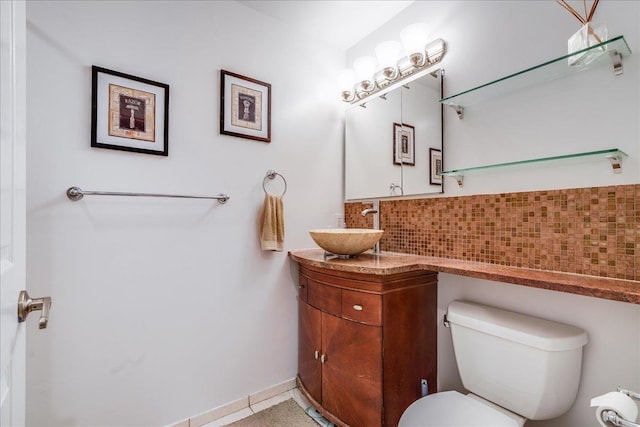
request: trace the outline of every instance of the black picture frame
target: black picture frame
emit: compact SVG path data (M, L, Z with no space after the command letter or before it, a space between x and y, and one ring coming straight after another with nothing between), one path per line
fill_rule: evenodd
M91 131L91 147L101 148L157 155L168 156L169 92L170 85L93 65L92 70Z
M220 70L220 134L234 136L264 142L271 143L271 84L225 70Z
M400 165L415 166L415 127L404 123L393 123L393 165Z
M429 165L430 177L430 185L442 185L442 174L441 176L442 168L442 154L441 149L429 148L429 153L430 161Z

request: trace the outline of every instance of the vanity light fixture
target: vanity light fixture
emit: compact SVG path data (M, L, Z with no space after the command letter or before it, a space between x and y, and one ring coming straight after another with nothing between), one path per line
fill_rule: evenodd
M380 70L385 78L393 81L397 76L398 71L397 64L398 59L402 56L402 45L396 41L392 40L383 42L377 45L375 49L376 57L377 57Z
M401 31L400 36L408 57L412 65L418 67L423 66L426 60L425 46L428 40L429 34L427 25L423 23L416 23L406 27Z
M338 82L339 88L342 92L342 97L344 101L349 102L353 99L354 95L354 91L355 73L353 69L344 69L339 72L338 78Z
M445 54L445 43L441 38L428 42L429 34L427 25L423 23L416 23L408 26L401 31L400 36L402 43L395 41L385 41L377 45L375 49L376 57L370 56L358 57L353 64L353 69L346 69L341 71L338 77L339 86L343 101L350 103L359 102L365 98L383 91L380 96L397 83L414 74L440 62Z
M357 92L361 93L368 94L375 88L374 74L377 66L376 58L372 56L365 56L357 58L354 62L354 69L358 87Z

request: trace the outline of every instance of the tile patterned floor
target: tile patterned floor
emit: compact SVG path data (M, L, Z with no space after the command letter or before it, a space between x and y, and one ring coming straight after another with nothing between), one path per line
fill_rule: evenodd
M305 410L311 405L308 401L300 392L297 388L295 388L265 400L255 403L249 407L226 416L203 426L204 427L221 427L252 415L260 411L290 399L294 399L303 410Z

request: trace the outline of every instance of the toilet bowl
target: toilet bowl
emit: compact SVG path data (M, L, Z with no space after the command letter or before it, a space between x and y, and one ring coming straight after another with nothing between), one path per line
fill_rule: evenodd
M446 391L433 394L415 401L403 414L399 423L399 427L458 427L463 426L472 427L522 427L526 419L490 403L472 394L465 395L456 391Z
M469 302L454 301L449 304L446 319L450 325L456 362L463 385L470 393L465 395L456 391L439 392L419 399L409 406L401 416L398 427L480 427L522 427L528 419L539 420L555 418L567 412L573 404L577 395L581 374L582 348L589 341L586 332L577 327Z

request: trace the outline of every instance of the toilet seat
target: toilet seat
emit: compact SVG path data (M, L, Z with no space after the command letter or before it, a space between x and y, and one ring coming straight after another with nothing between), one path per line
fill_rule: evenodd
M446 391L429 395L416 401L408 407L401 417L398 427L519 427L523 425L515 419L502 411L481 402L476 398L465 395L455 391Z

